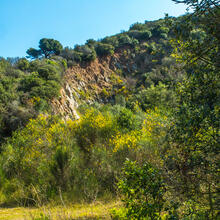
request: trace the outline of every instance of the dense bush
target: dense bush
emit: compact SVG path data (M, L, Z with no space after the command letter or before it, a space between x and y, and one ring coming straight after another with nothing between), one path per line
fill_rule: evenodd
M118 39L119 45L119 47L126 46L134 46L138 44L138 41L135 39L131 38L126 34L122 34L120 35L119 35Z
M122 199L125 204L126 219L160 219L160 215L164 208L165 201L164 196L166 190L164 182L158 170L151 165L147 163L141 166L139 166L134 162L127 160L124 167L122 171L122 176L118 184L119 189L122 195Z
M15 132L12 137L2 147L3 151L0 158L2 170L4 174L4 181L7 182L7 186L1 186L1 202L12 202L19 201L22 205L36 203L37 195L42 203L56 197L60 190L64 193L66 199L83 199L90 201L107 193L115 194L115 185L116 179L124 162L127 157L135 158L137 153L136 151L141 148L141 140L147 142L153 141L152 132L158 130L160 126L152 116L150 112L148 120L152 119L151 130L145 130L149 128L143 121L146 116L136 114L125 108L120 106L103 107L84 109L84 113L79 121L70 121L65 122L55 117L39 115L37 119L32 119L24 129ZM144 158L139 151L138 158ZM31 174L36 173L36 175Z
M142 31L146 29L146 28L145 24L139 23L135 23L131 25L129 30L133 30Z
M23 59L19 59L17 63L16 62L16 66L19 67L17 68L23 71L27 71L29 69L29 65L30 65L28 60L25 58L21 58Z
M148 30L143 31L139 31L133 30L135 31L130 31L127 33L129 37L135 38L136 39L140 41L142 41L140 40L146 41L150 39L152 35L150 31Z
M80 63L82 60L82 53L75 51L75 50L68 47L66 47L62 50L61 55L61 56L67 60L68 61L73 61L73 65L75 63Z
M157 26L154 28L153 27L152 33L154 37L163 38L169 33L169 28L164 26L159 25Z
M118 38L117 36L114 36L110 37L106 37L100 41L103 43L109 44L115 47L118 47L119 43Z
M0 130L1 142L7 136L12 134L10 133L20 127L24 126L31 117L36 117L39 111L44 111L49 109L49 101L53 98L58 96L61 83L61 79L63 71L65 71L66 65L65 61L60 57L56 57L49 59L35 60L31 62L28 61L24 58L20 59L16 59L13 65L9 62L3 59L0 62L0 126Z
M95 48L96 52L98 56L113 55L114 53L114 47L111 45L110 44L98 43Z
M135 99L133 96L130 100L131 102L135 100L136 100L139 102L140 106L143 110L150 109L157 107L158 107L165 110L166 109L167 110L176 106L176 100L175 93L165 85L160 82L157 86L151 85L149 88L141 90L135 95Z
M83 61L89 61L87 62L94 61L96 58L96 53L94 48L90 48L89 46L85 45L79 46L81 45L76 45L74 49L76 51L80 53L81 53L82 62Z

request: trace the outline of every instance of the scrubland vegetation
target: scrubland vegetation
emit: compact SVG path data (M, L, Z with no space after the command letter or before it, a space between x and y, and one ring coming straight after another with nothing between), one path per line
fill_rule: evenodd
M27 52L31 60L26 58L0 59L0 206L5 207L23 206L28 207L43 207L48 204L61 205L82 203L87 204L97 201L122 201L116 207L109 205L105 215L99 211L100 215L88 216L73 215L62 219L98 218L127 219L218 219L220 215L219 185L220 109L219 30L220 18L219 2L206 0L199 2L187 0L174 2L183 2L192 7L193 13L176 18L167 16L157 21L133 24L128 31L96 41L91 39L84 45L77 45L73 48L63 48L59 42L52 39L40 39L39 49L30 48ZM59 115L52 115L50 101L59 97L66 69L78 64L82 67L97 59L112 57L117 54L125 60L133 60L134 70L119 68L114 73L114 88L108 91L103 90L98 101L91 103L81 102L77 110L80 116L78 120L65 120ZM38 216L33 214L32 219L52 219L56 217L45 212ZM102 97L106 98L104 103Z

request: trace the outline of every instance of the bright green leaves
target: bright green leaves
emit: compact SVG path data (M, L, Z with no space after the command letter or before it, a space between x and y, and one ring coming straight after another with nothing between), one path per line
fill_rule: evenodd
M158 170L151 166L150 164L146 163L140 167L137 163L127 160L124 167L122 171L122 176L119 181L118 185L119 189L122 194L122 198L124 202L126 209L126 214L128 219L160 219L160 214L163 208L165 202L164 198L165 190L166 192L164 182Z

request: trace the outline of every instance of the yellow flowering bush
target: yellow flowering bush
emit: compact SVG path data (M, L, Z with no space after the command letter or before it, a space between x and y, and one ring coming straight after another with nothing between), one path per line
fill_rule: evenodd
M79 120L69 120L65 121L57 117L48 116L41 114L35 119L31 119L25 128L14 133L12 138L5 144L1 159L3 170L8 176L9 182L14 183L10 176L18 180L18 184L13 184L14 192L8 192L12 198L16 197L18 199L31 198L35 199L36 193L33 194L33 189L38 191L40 198L46 199L57 193L59 188L68 193L75 193L80 192L86 198L92 199L96 197L98 192L107 189L115 191L112 187L125 159L133 155L138 151L141 159L145 155L141 153L146 145L156 143L162 134L163 136L163 130L166 126L166 120L157 109L148 111L144 114L138 107L138 102L136 108L136 113L121 106L115 106L107 108L99 109L91 107L85 109Z
M141 138L141 132L139 131L131 131L131 132L123 134L124 133L119 133L112 137L112 139L110 139L110 143L114 146L113 151L113 152L117 152L120 148L126 147L134 149L137 147L138 142Z
M144 116L144 119L142 124L141 129L133 130L126 132L128 133L123 133L119 131L118 130L117 134L111 137L110 142L114 147L113 146L113 151L116 152L121 148L126 147L133 149L140 147L140 142L147 142L151 143L156 142L160 138L165 135L165 129L167 125L167 117L162 115L159 110L156 108L153 110L147 110L147 111Z

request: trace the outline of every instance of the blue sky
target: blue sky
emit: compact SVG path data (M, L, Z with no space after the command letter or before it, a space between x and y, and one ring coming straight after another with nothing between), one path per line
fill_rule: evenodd
M168 13L172 16L177 16L185 13L185 5L176 4L170 0L0 0L0 56L7 57L26 56L26 50L31 47L38 47L38 43L41 38L53 38L60 41L63 45L72 47L76 44L84 44L86 40L92 38L96 40L111 35L118 33L122 30L128 30L129 26L136 22L143 22L146 20L155 20L164 17L164 13Z

